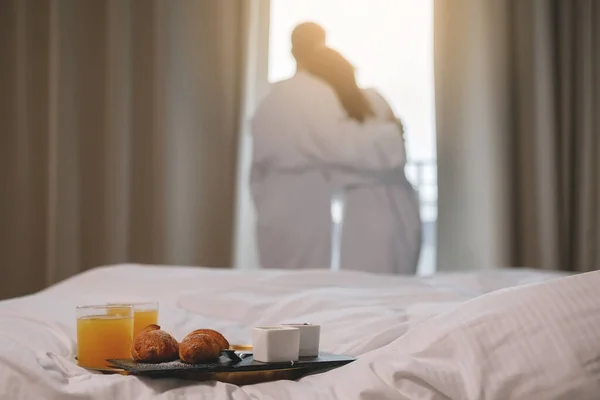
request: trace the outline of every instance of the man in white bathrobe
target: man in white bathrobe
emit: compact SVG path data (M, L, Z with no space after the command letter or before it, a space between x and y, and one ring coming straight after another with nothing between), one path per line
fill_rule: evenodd
M329 85L308 73L303 67L303 57L315 46L325 46L325 32L317 24L308 23L297 26L292 36L292 51L297 62L297 72L292 78L276 83L257 109L252 122L253 146L253 161L251 179L251 188L257 212L257 238L261 267L266 268L329 268L331 259L331 225L330 200L338 182L337 171L349 168L370 173L393 170L403 166L406 160L402 135L392 114L389 122L362 124L348 118L334 91ZM369 242L365 241L355 252L369 252ZM363 270L371 270L370 266L365 265Z

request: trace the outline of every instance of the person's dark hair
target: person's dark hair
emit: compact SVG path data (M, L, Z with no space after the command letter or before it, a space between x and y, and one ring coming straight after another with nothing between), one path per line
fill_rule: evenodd
M335 91L337 96L349 117L363 123L368 117L375 116L371 105L361 89L356 82L354 66L343 56L338 52L328 47L323 46L313 49L314 50L305 56L303 63L304 68L310 73L328 83Z
M305 58L311 54L316 49L325 46L326 42L326 32L321 26L313 22L305 22L296 26L292 32L291 39L292 49L292 53L298 63L303 64Z

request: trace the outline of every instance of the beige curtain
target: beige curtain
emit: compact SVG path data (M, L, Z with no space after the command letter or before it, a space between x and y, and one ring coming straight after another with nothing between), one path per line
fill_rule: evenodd
M247 5L243 0L198 1L124 0L4 0L0 2L0 268L0 299L32 292L93 266L124 262L227 266L231 264L235 164L242 84Z
M519 266L584 271L600 269L600 2L593 0L435 0L435 65L439 182L439 270L475 269L484 267Z

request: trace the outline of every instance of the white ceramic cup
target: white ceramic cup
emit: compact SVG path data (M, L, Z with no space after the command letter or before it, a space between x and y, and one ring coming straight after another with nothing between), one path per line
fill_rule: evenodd
M320 325L316 325L303 323L299 323L297 324L283 324L283 326L288 327L292 327L296 328L300 330L299 357L314 357L318 356L319 352L320 340Z
M298 361L300 344L300 330L294 327L278 325L276 326L271 326L257 327L253 328L253 359L260 362L275 362Z

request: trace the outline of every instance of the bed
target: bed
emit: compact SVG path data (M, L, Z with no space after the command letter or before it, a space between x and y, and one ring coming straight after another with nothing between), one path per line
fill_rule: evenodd
M565 274L523 269L489 270L473 273L451 273L425 277L394 277L347 271L333 273L323 270L285 271L272 270L242 271L190 267L152 266L127 264L96 268L73 277L32 295L0 302L0 399L171 399L185 398L208 399L536 399L597 399L600 392L600 298L595 289L600 283L599 272L569 277ZM222 331L232 343L250 343L252 326L290 322L308 322L322 324L321 350L355 356L359 359L344 367L295 381L281 381L239 387L219 382L197 382L92 373L76 366L72 360L76 352L75 305L121 300L150 299L160 301L160 324L180 339L188 332L199 327L210 327Z

